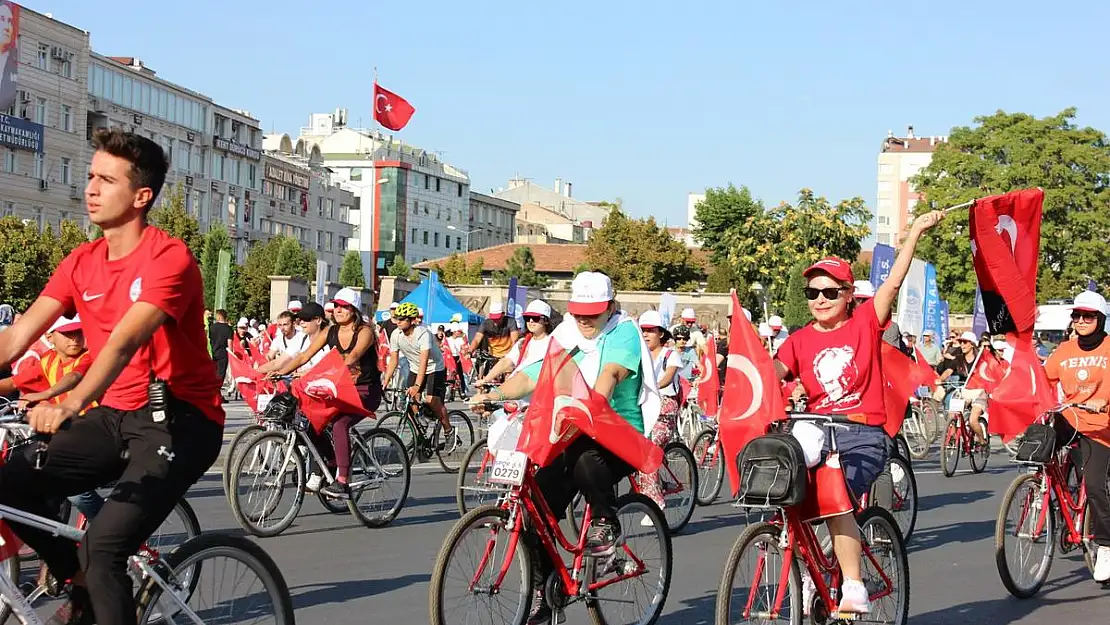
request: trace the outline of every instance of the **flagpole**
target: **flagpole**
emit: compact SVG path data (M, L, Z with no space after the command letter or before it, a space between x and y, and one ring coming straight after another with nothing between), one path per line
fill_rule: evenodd
M942 210L943 213L947 214L954 211L959 209L972 207L978 200L974 199L967 202L961 203Z

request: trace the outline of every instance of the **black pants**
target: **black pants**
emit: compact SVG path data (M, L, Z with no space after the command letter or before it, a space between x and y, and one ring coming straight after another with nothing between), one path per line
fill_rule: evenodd
M1058 444L1063 445L1079 435L1079 446L1074 452L1079 456L1073 458L1077 466L1081 468L1081 475L1085 477L1088 500L1092 517L1093 540L1097 545L1110 547L1110 491L1108 491L1108 477L1110 477L1110 448L1081 434L1077 434L1074 428L1063 415L1059 415L1053 422Z
M224 357L213 359L216 367L216 373L222 385L225 380L227 371L229 364L229 358L225 355Z
M68 580L83 569L98 625L134 625L136 616L131 581L126 572L127 560L168 516L185 493L215 461L222 443L222 427L188 404L174 400L165 421L155 424L148 409L125 411L104 407L95 408L52 437L44 467L36 471L30 463L31 452L13 455L0 469L0 503L45 516L51 514L48 499L79 494L113 481L119 480L99 514L90 522L88 532L80 547L65 539L14 523L10 524L17 535L39 553L57 579Z
M467 389L466 384L466 376L462 364L461 356L452 356L456 366L456 378L460 386L460 392L465 395Z

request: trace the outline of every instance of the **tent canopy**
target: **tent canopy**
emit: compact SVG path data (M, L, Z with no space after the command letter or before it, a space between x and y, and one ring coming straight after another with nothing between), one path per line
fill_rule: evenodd
M434 271L412 292L400 303L412 303L423 309L425 314L425 325L442 324L447 324L451 322L451 317L457 314L461 315L463 323L474 325L481 324L484 318L466 308L439 280L438 274Z

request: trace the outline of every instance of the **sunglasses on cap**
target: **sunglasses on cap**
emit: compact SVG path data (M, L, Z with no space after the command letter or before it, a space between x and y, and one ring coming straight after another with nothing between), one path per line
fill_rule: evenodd
M837 299L842 291L846 291L847 287L832 287L820 289L811 287L805 287L803 291L807 300L814 301L820 296L824 296L828 300L833 300Z
M1082 311L1076 310L1071 313L1071 319L1073 322L1078 321L1089 323L1097 321L1098 317L1098 313L1091 311Z

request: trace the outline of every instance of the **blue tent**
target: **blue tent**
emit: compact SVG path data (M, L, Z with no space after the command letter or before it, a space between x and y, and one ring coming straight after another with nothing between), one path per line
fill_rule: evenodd
M425 325L447 324L451 322L451 317L457 314L461 315L463 323L475 326L483 322L484 318L468 309L460 302L450 292L439 280L438 274L434 272L400 303L412 303L423 309L425 313Z

